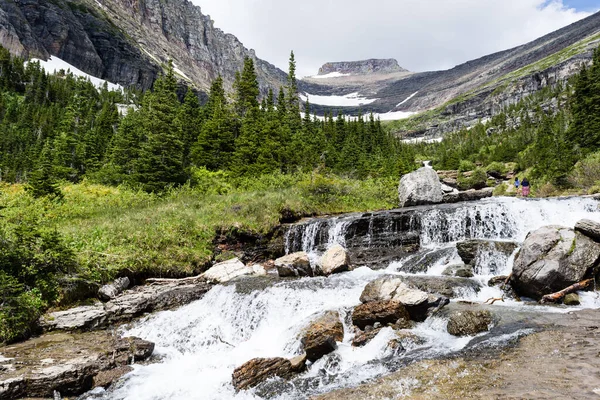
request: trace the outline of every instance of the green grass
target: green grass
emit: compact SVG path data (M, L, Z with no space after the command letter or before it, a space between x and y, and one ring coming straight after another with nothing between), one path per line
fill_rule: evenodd
M122 187L109 187L88 183L63 185L64 199L59 202L46 199L35 200L19 185L0 186L1 224L18 224L26 216L36 216L43 225L56 228L76 254L81 274L98 281L106 281L127 272L145 276L162 277L183 277L201 272L213 258L213 240L217 231L239 231L263 235L278 226L281 212L285 208L301 215L329 214L393 208L396 204L396 179L377 179L357 180L313 174L305 174L292 177L234 182L227 195L210 194L188 187L173 190L161 197Z

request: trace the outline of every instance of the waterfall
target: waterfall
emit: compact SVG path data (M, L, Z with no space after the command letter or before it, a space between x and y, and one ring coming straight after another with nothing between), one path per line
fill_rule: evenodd
M359 297L366 284L384 275L407 274L400 269L406 261L392 262L379 271L363 267L327 278L321 277L279 281L264 289L246 293L235 284L215 286L200 300L176 310L157 313L132 324L123 334L127 336L136 336L155 342L158 361L152 365L138 366L119 384L105 393L89 393L85 399L138 399L143 400L166 399L281 399L302 399L342 387L351 387L387 373L404 360L434 357L459 351L471 342L472 337L456 338L447 333L445 319L433 317L415 326L412 332L423 341L409 346L403 354L393 353L386 344L395 335L391 328L385 328L363 348L351 347L353 332L348 323L348 317L353 307L360 303ZM303 250L312 253L319 253L332 244L341 244L350 249L356 247L388 247L395 251L415 239L421 246L421 251L410 256L417 264L431 259L432 265L420 275L439 275L446 265L457 258L455 242L470 238L523 241L529 231L551 223L573 227L578 220L585 218L600 221L598 201L586 198L528 200L501 198L469 204L446 205L317 219L290 226L286 235L286 252ZM287 383L275 380L266 383L266 389L260 387L237 393L231 385L231 374L235 368L256 357L291 357L301 352L299 339L304 328L319 312L337 310L345 319L345 338L336 351L315 362L305 373ZM505 273L511 269L514 255L500 255L489 252L480 255L481 263L474 280L486 283L489 275ZM477 293L466 289L459 297L480 301L501 295L499 289L485 286ZM506 340L525 333L513 330L504 336L485 339L492 342ZM582 298L583 307L598 307L597 300L586 294ZM525 309L525 305L508 301L499 305L516 310Z

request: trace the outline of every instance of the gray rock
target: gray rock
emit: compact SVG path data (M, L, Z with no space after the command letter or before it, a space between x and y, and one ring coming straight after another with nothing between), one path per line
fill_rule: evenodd
M513 253L518 247L517 242L511 242L484 240L469 240L457 243L456 247L459 255L464 263L472 267L476 274L492 275L496 275L505 267L508 260Z
M73 331L78 330L93 330L105 327L114 323L127 321L148 312L163 310L172 308L187 304L202 297L211 287L207 284L185 284L171 283L162 285L146 286L141 286L126 292L105 304L100 303L90 306L83 306L63 311L51 312L41 317L39 321L40 326L46 331L59 330Z
M480 200L486 198L492 197L493 195L494 188L482 188L484 189L477 190L473 189L459 192L447 193L443 195L443 203L455 203L460 202L475 201Z
M489 330L489 326L493 321L491 313L487 310L481 311L465 311L455 312L451 314L448 322L447 329L450 334L456 336L470 336L478 333L487 331Z
M580 298L578 294L576 293L571 293L566 295L563 301L564 304L570 306L575 306L580 305Z
M467 294L473 294L478 293L481 289L481 284L474 280L465 278L453 277L423 276L403 276L402 279L411 286L434 295L440 295L449 298L463 297Z
M88 299L97 298L100 287L97 283L75 276L70 276L66 277L59 278L60 301L60 305L68 305L80 301Z
M474 276L473 272L472 267L468 266L464 264L454 264L447 266L442 275L447 276L453 276L466 278L470 278Z
M437 204L443 201L441 184L437 174L432 168L424 167L405 175L401 178L398 190L400 207L404 207L431 204Z
M250 267L248 267L237 258L236 258L216 264L203 274L202 273L203 278L210 282L219 283L224 283L241 276L254 274L254 270Z
M323 356L337 350L337 342L342 342L344 335L344 329L338 312L334 311L328 311L310 324L306 329L301 340L307 359L314 362Z
M577 222L575 226L575 232L579 232L597 242L600 242L600 223L586 219Z
M413 277L404 276L402 277L391 277L381 278L367 284L360 297L360 301L367 304L371 302L390 301L396 301L402 303L410 315L410 319L417 321L424 321L427 316L443 307L448 303L448 299L444 297L432 295L413 285L410 281Z
M130 281L128 277L117 278L114 282L103 286L99 289L98 294L99 298L104 301L109 301L115 298L129 287Z
M314 276L314 272L310 264L309 258L307 252L299 252L290 254L275 260L275 266L280 277Z
M600 261L600 245L587 236L568 228L557 226L548 226L529 233L519 253L516 257L513 268L512 285L518 294L538 299L547 294L554 293L594 275L596 267Z
M327 276L333 274L346 271L350 268L350 261L349 256L345 249L340 245L334 245L326 251L321 260L321 269L323 274Z

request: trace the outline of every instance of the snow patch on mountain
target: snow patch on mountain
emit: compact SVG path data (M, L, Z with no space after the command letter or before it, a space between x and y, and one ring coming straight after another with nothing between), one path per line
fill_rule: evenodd
M122 85L115 84L88 74L82 71L63 60L55 56L51 56L47 61L38 59L32 59L31 61L39 62L41 67L48 73L56 73L61 70L68 72L70 71L74 76L81 77L89 80L96 88L102 88L105 83L107 83L108 89L117 91L123 89Z
M308 94L308 93L300 95L300 97L305 103L307 100L312 104L327 106L334 106L346 107L366 105L371 104L379 99L369 99L362 96L357 92L341 96L324 96Z

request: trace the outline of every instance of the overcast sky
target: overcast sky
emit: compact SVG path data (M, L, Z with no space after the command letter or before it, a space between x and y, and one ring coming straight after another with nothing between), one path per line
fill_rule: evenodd
M372 58L396 58L401 66L412 71L424 71L450 68L463 62L525 43L585 17L600 8L600 0L359 0L191 0L202 8L203 13L211 16L217 27L238 37L246 47L256 50L258 56L287 71L287 62L290 50L294 50L298 64L298 76L315 75L322 64L329 61L348 61Z

